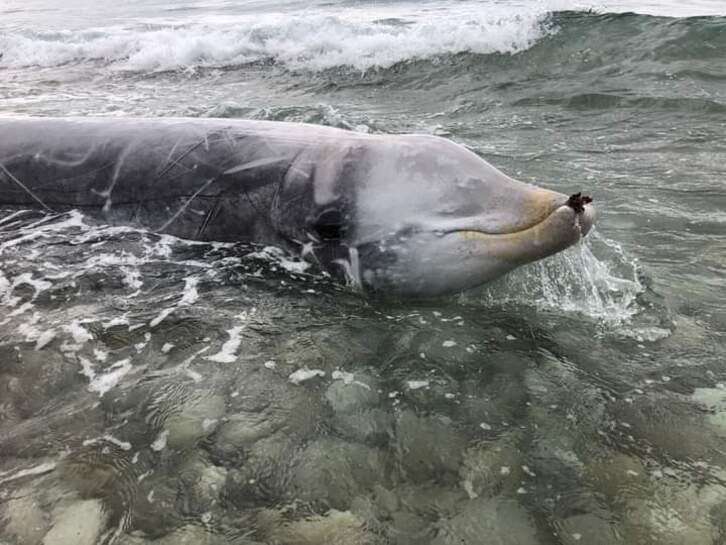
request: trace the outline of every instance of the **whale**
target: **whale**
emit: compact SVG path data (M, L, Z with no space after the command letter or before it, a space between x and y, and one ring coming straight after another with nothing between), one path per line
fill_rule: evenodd
M70 118L0 117L0 210L36 208L51 214L76 210L107 225L128 225L192 240L245 242L280 247L362 293L417 298L453 294L487 283L523 265L550 256L577 243L592 229L596 215L592 200L580 192L568 195L513 179L462 145L437 136L410 134L372 134L310 124L236 119L184 118Z

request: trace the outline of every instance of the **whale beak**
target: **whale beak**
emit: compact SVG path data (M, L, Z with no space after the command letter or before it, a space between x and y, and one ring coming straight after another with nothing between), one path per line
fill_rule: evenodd
M506 264L502 269L508 269L552 255L580 241L591 229L595 223L596 215L591 198L580 193L573 194L569 198L565 195L552 191L536 189L529 194L529 204L523 217L529 219L520 223L526 227L513 231L505 231L497 234L484 232L473 229L466 229L459 232L466 238L480 240L487 255L494 256Z

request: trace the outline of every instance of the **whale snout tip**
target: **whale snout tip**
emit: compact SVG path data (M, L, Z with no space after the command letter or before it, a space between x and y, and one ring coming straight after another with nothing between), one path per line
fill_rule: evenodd
M593 200L592 198L579 192L571 195L565 204L574 211L577 224L580 232L580 236L585 237L595 223L596 213L595 207L591 204Z
M592 203L594 201L591 197L584 195L580 192L573 194L567 199L566 205L573 209L577 213L583 213L585 210L585 205Z

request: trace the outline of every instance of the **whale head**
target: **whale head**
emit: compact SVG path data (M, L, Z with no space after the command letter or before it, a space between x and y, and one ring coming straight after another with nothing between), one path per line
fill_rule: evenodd
M569 196L512 179L464 147L442 138L416 135L371 137L317 165L313 178L315 198L311 199L304 222L308 253L333 274L345 276L350 283L364 291L408 297L428 297L455 293L484 284L520 266L554 254L576 243L586 235L595 221L595 211L590 199L579 194Z

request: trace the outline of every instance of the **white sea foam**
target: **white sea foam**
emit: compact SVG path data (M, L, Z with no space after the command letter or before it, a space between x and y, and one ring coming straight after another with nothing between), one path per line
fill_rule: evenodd
M305 367L294 372L289 375L288 380L292 383L298 385L313 378L318 377L322 377L326 375L325 371L318 369L309 369Z
M174 311L176 307L166 308L161 310L158 315L149 322L149 324L152 328L156 327Z
M16 471L17 472L10 471L0 472L0 484L25 477L30 476L40 475L54 470L57 465L53 462L47 462L36 466Z
M309 263L295 258L284 250L280 248L272 246L267 246L259 251L250 253L245 256L245 259L262 259L278 265L285 270L292 273L303 273L310 267Z
M167 443L167 439L169 434L169 430L164 430L159 433L157 437L154 441L150 446L151 449L157 452L161 451L166 447Z
M79 344L83 344L93 339L93 337L81 324L80 320L73 320L70 325L63 326L63 329L70 333L75 343Z
M428 380L411 380L406 382L408 389L413 390L417 390L419 389L428 387L429 385L430 384Z
M179 302L179 305L192 305L198 300L199 296L197 289L199 278L195 277L186 277L185 280L185 285L182 298Z
M365 70L375 67L389 67L399 62L465 52L487 54L496 52L509 53L527 49L549 31L541 23L546 10L540 7L507 12L463 7L441 11L388 10L390 17L380 19L385 10L376 10L376 20L362 10L341 10L293 15L268 14L223 21L208 21L184 26L91 29L82 31L6 33L0 37L0 50L4 52L0 65L12 67L42 66L47 67L75 63L100 63L124 70L145 71L169 70L199 66L224 66L271 60L293 69L322 70L342 66Z
M227 331L229 338L222 346L219 352L213 355L205 357L205 359L211 361L219 363L233 363L237 357L237 352L241 344L241 334L248 322L248 312L243 312L238 317L243 323L228 330ZM254 309L250 312L254 314Z
M87 229L88 226L84 223L82 214L77 209L65 214L61 221L53 221L47 217L27 226L23 229L24 235L16 238L12 238L4 242L0 243L0 251L39 239L46 238L54 233L62 232L66 233L67 230L76 228ZM3 41L8 37L0 37L0 52L3 48Z
M88 391L97 392L100 398L118 384L121 379L133 368L128 358L117 362L110 366L105 373L97 373L92 362L83 357L78 357L82 367L80 372L89 379Z

